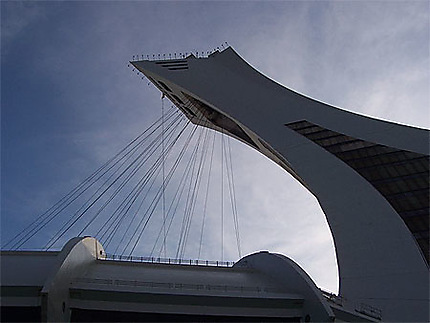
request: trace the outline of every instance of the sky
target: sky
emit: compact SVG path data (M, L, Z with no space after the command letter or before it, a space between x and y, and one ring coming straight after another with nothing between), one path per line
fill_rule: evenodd
M160 116L160 92L131 72L127 65L134 55L212 50L226 42L257 70L286 87L328 104L369 116L423 128L429 128L429 1L120 1L1 1L1 225L2 245L48 208ZM250 148L236 143L234 147L234 164L239 166L235 174L243 255L262 250L282 253L296 261L322 288L336 292L338 288L336 259L332 238L323 213L314 197L287 173ZM237 261L238 255L229 243L225 248L225 258ZM220 254L211 249L204 251L204 259L219 260Z

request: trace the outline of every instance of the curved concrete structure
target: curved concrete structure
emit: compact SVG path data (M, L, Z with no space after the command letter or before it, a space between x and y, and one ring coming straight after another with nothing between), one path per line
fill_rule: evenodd
M88 266L93 263L96 259L103 258L105 254L104 250L100 243L95 239L90 237L83 238L77 237L70 240L63 248L57 258L57 262L50 275L45 282L41 291L42 303L42 321L57 322L70 321L69 298L69 285L73 279L77 277L87 270Z
M293 261L287 257L279 254L273 254L266 252L260 252L243 258L233 267L248 268L253 269L265 274L270 277L274 278L277 282L289 291L293 293L302 294L304 298L303 312L308 321L324 322L335 321L335 316L327 301L324 298L320 291L310 277Z
M137 61L131 63L147 77L179 108L195 123L222 131L246 143L279 164L310 190L317 198L326 216L334 239L339 269L340 296L358 302L364 302L381 309L386 321L429 321L428 217L429 213L429 131L378 120L341 110L298 94L272 81L251 67L230 48L220 52L216 52L205 58L197 58L192 55L181 59L162 61Z
M54 322L65 322L70 321L70 307L69 284L77 277L83 274L86 269L98 259L103 259L105 255L104 249L96 239L89 237L76 237L69 241L60 252L44 251L1 251L1 282L2 298L1 302L2 312L2 318L6 321L31 321Z

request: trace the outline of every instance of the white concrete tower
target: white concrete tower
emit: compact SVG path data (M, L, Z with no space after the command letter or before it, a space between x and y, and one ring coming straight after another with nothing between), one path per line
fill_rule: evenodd
M339 270L340 295L350 300L366 303L382 309L383 319L387 321L428 321L429 317L429 240L429 131L378 120L341 110L298 94L269 79L250 66L230 47L223 51L214 53L205 58L197 58L192 55L180 59L157 61L136 61L131 63L154 83L193 122L225 132L251 146L279 164L304 185L316 196L327 218L334 239Z

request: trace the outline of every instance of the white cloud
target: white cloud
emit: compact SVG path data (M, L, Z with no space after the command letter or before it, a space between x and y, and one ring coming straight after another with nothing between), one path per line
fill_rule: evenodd
M2 40L7 42L15 38L21 36L18 34L25 32L26 28L28 28L39 19L44 17L44 10L40 6L35 3L27 1L5 1L1 3L2 9L2 18L4 17L6 19L2 19L1 28L1 32Z
M428 4L424 2L289 2L177 2L81 3L68 2L60 3L2 2L2 33L2 64L16 75L22 75L23 86L5 94L17 101L19 97L32 95L34 107L26 109L23 103L15 105L2 116L6 120L21 120L16 114L34 113L32 130L12 121L11 126L20 126L20 133L6 133L13 140L14 148L8 152L7 169L20 162L23 169L31 169L35 174L43 172L46 182L36 181L26 172L11 171L6 202L6 212L1 212L5 223L16 229L19 216L27 220L33 212L51 204L81 179L118 150L160 114L159 92L126 68L127 61L134 55L212 49L226 40L250 63L269 77L291 88L322 101L350 110L417 126L429 127L428 111L429 101ZM323 214L315 198L285 172L250 149L235 144L237 155L235 160L238 202L243 254L263 249L284 253L299 263L322 286L333 291L337 289L337 274L331 236ZM214 218L209 220L207 229L216 228L213 236L206 232L204 243L205 257L220 258L219 211ZM224 257L231 259L237 257L233 236L230 231ZM34 94L37 84L48 83L40 95L46 98L58 97L59 101L44 101ZM194 236L187 251L194 258L197 242ZM17 149L30 149L24 161ZM50 173L37 159L49 160ZM38 123L37 114L46 114L45 123ZM47 102L53 106L42 107ZM34 132L41 135L34 139Z

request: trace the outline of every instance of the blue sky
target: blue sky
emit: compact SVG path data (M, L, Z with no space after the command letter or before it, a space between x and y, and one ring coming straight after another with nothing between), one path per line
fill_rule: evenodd
M191 51L207 51L227 42L246 60L265 75L290 88L321 101L355 112L414 126L429 128L429 5L427 1L201 1L128 1L119 2L99 1L85 2L1 1L1 220L2 242L6 241L51 205L154 121L160 114L160 94L154 87L141 80L127 68L127 63L135 54L152 54ZM320 286L333 291L337 290L336 263L330 233L316 199L286 173L247 147L235 145L235 161L242 166L236 178L242 197L239 207L243 254L264 250L280 252L296 260ZM238 256L226 246L226 257L234 261ZM205 255L208 259L218 259L219 255L208 250Z

